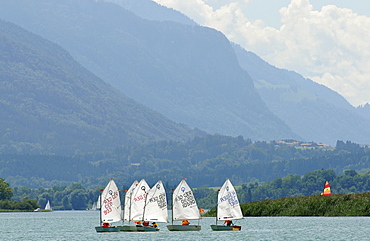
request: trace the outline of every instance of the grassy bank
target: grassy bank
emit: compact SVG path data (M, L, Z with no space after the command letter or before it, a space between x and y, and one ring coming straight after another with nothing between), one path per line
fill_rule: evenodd
M370 192L365 193L351 194L338 194L327 196L316 195L310 196L296 197L284 198L273 200L266 200L247 203L241 205L243 214L243 216L370 216ZM215 216L215 209L211 209L207 214L207 216Z

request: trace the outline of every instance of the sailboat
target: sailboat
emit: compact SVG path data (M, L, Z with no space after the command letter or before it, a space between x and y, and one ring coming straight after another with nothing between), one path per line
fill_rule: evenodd
M137 180L135 180L128 190L127 190L125 195L124 212L124 222L129 222L129 225L124 225L120 226L120 231L132 232L137 231L136 225L130 225L130 222L133 221L132 216L131 207L133 200L133 192L136 190L141 190L139 184ZM146 189L147 184L145 186L142 181L140 185L144 185ZM143 207L145 203L143 201ZM149 188L149 187L147 188L148 190ZM146 184L145 180L144 181ZM138 188L139 188L139 189L135 189Z
M167 225L168 231L197 231L201 230L201 225L174 225L173 223L174 221L193 220L201 219L197 204L192 191L185 180L183 179L176 188L173 192L172 197L172 225Z
M52 211L51 205L49 199L46 204L44 209L48 211Z
M329 182L327 180L326 183L325 182L323 193L322 191L321 195L331 195L331 191Z
M137 225L137 231L142 232L159 231L159 229L156 225L157 222L168 222L168 215L167 206L166 193L162 181L158 181L148 192L145 198L145 204L143 212L143 225ZM146 226L145 223L149 223L152 222L153 226Z
M241 230L241 226L233 225L232 220L242 219L243 217L242 213L236 192L232 184L228 178L219 191L218 196L217 212L216 219L216 225L211 225L212 231L237 231ZM225 221L226 225L218 225L217 222L220 221Z
M112 226L112 223L121 221L122 219L121 203L118 188L112 179L107 185L100 195L100 226L96 227L95 228L97 232L117 232L121 231L119 227Z

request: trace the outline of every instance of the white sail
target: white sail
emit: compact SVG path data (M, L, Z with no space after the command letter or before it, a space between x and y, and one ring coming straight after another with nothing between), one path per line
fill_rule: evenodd
M101 195L101 221L104 222L108 222L110 223L120 221L122 220L122 213L120 197L119 193L118 188L113 180L111 180L108 184L103 191Z
M143 219L143 215L147 193L149 192L150 188L149 186L143 178L132 192L131 203L131 220L129 221L142 221Z
M144 221L164 222L168 222L168 218L167 203L165 190L162 181L158 181L149 191L146 199L146 203L144 213Z
M218 194L218 201L217 216L217 220L231 220L240 219L243 217L238 199L236 192L232 184L229 179L227 179L221 188Z
M173 220L187 220L200 219L200 215L197 204L192 191L185 180L182 180L173 193L172 199L173 209L172 207L173 214Z
M101 198L99 194L97 201L97 205L96 206L99 211L101 204L100 198Z
M128 222L131 221L132 221L131 216L131 212L132 196L133 192L137 186L138 185L138 181L136 179L127 191L125 195L124 213L124 221Z
M45 210L52 210L49 200L48 199L46 206L45 205Z

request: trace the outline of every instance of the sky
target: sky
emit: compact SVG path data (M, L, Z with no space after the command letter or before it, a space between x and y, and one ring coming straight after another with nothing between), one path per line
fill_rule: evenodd
M370 5L368 0L152 0L159 4L180 11L201 25L210 27L218 30L225 34L229 40L241 45L244 49L254 52L269 63L277 67L295 71L307 78L326 86L342 95L351 104L356 107L370 102Z

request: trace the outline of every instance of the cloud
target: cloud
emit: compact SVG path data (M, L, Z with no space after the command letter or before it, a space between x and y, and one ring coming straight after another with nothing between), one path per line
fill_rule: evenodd
M351 9L339 8L333 5L324 6L320 11L314 11L312 6L308 0L291 0L289 5L280 9L280 13L282 25L279 29L267 26L262 20L249 21L242 9L248 7L249 1L216 0L154 0L159 4L179 10L202 25L214 28L222 32L232 41L257 54L270 63L278 67L293 70L340 93L352 104L356 106L370 101L370 18L356 14Z

